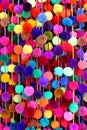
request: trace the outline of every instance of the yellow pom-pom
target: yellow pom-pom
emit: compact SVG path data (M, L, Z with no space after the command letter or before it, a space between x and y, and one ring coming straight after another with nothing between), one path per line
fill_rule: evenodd
M48 11L45 13L47 17L48 22L49 21L51 21L53 17L52 13L49 11Z
M46 118L50 119L52 116L52 111L50 110L45 110L44 115Z
M22 25L17 25L14 27L14 31L17 35L18 34L22 33Z
M3 12L1 12L0 15L0 19L7 18L8 17L7 13Z
M23 50L24 54L31 54L32 52L32 46L28 45L24 45Z
M32 6L33 9L36 5L36 1L34 0L30 0L26 1L29 2Z
M28 23L32 25L33 29L36 25L36 21L32 19L30 19L29 18Z
M46 43L44 47L45 47L45 51L50 50L54 49L53 48L53 47L52 43L48 42L50 43Z
M86 12L87 10L87 3L85 3L83 7Z
M63 6L60 4L55 4L53 8L53 11L55 14L60 13L63 11Z
M16 85L16 83L12 80L14 79L10 79L8 84L11 85Z
M61 44L61 40L58 36L54 36L52 40L53 45L57 45Z
M9 74L5 74L5 73L1 75L1 80L4 84L5 83L9 82L10 78Z
M13 96L13 101L16 103L20 103L22 99L21 95L16 94L16 95Z
M20 21L20 25L23 26L25 22L24 21Z
M41 128L36 128L36 130L41 130Z
M44 25L37 20L36 25L38 27L42 27Z
M15 65L13 64L9 64L8 67L8 71L11 73L15 72L14 71Z

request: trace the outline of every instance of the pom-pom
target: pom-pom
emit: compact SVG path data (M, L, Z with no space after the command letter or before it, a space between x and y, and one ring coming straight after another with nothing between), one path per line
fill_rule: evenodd
M8 30L9 32L13 32L14 30L15 24L12 23L8 25Z
M62 55L63 51L62 47L59 45L60 46L56 46L55 45L54 50L55 55L59 56Z
M85 14L81 14L76 17L77 22L82 23L86 22L86 15Z
M78 110L78 105L75 103L71 103L69 107L69 110L74 113L76 113Z
M70 18L64 18L62 21L62 23L63 25L68 27L71 26L72 26L73 22Z
M24 44L23 49L24 54L31 54L32 52L32 47L29 45L25 45Z
M29 107L25 109L24 111L24 115L27 119L28 118L34 117L35 109L33 107Z
M3 92L1 96L2 101L6 102L10 100L10 96L9 92Z
M34 94L34 98L36 99L40 99L42 96L42 92L40 91L35 91Z
M53 17L53 15L50 11L46 11L45 14L47 17L47 21L51 21Z
M36 1L34 0L31 1L31 0L26 1L29 2L32 6L32 8L36 6ZM33 130L33 129L32 128L32 130Z
M8 8L10 12L14 12L15 3L14 5L14 3L10 3Z
M32 67L30 66L28 66L24 68L23 73L26 77L31 76L33 71Z
M9 0L2 0L1 4L5 10L6 9L9 7Z
M48 79L45 77L41 77L39 80L39 85L40 83L41 87L46 87L48 84Z
M31 86L26 86L24 89L24 93L28 96L32 96L34 93L34 88Z
M78 45L81 46L85 46L87 41L86 38L82 37L81 36L78 40Z
M68 83L69 82L68 77L64 76L62 77L61 77L60 81L61 85L66 86Z
M59 122L55 120L56 121L52 121L51 123L51 127L54 129L58 128L60 124L59 123Z
M20 114L23 113L24 110L24 106L21 104L17 104L15 107L15 111Z
M27 32L22 32L21 35L22 40L25 41L29 40L30 36L31 35Z
M22 13L22 17L25 18L29 18L30 16L30 12L27 12L23 10Z
M7 27L9 23L9 19L8 18L5 18L1 19L1 26L3 27Z
M42 44L45 44L47 41L47 36L43 34L39 36L38 36L36 40L37 43L39 47L42 47Z
M17 128L17 123L11 123L10 126L10 130L16 130Z
M59 87L59 82L56 80L55 79L52 83L52 88L56 89L57 88Z
M68 86L71 90L75 90L74 91L78 89L78 82L74 81L70 81L68 85Z
M54 33L58 35L59 34L63 32L63 27L61 25L57 25L57 23L54 27Z
M32 7L30 3L29 2L25 2L23 6L24 11L30 11Z
M42 116L42 111L38 109L36 110L35 111L34 118L36 119L40 119Z
M40 13L37 18L37 20L41 23L45 23L47 21L47 17L45 13Z
M63 72L65 76L68 76L69 77L73 75L73 70L69 67L65 67L67 68L64 68Z
M17 74L21 74L23 70L23 66L19 65L20 66L16 66L14 69L15 73Z
M32 8L31 11L32 18L33 16L36 20L37 17L40 13L40 9L38 8Z
M79 129L79 128L78 124L74 123L75 124L70 124L69 126L69 130L75 130L73 129L77 130Z
M9 59L8 55L4 54L2 55L1 56L0 61L6 64L9 62L10 58Z
M67 4L71 1L69 0L62 0L60 1L64 4Z
M72 47L69 43L65 42L63 45L62 43L62 47L65 52L72 52Z
M12 16L11 19L11 23L18 24L18 16Z
M47 127L49 124L49 120L46 118L44 117L40 119L40 123L42 127Z
M20 45L16 45L14 48L14 53L18 55L20 55L22 52L22 46Z
M20 130L24 130L26 128L26 124L23 122L19 122L21 123L17 123L17 129Z
M45 55L46 58L51 60L53 57L53 53L51 51L47 51L46 50Z
M19 94L23 92L24 88L24 86L20 84L17 84L15 87L15 92Z
M41 65L46 65L48 63L48 59L44 56L40 56L38 59L38 60L39 65L43 66Z
M15 33L18 34L22 33L23 30L21 25L15 25L14 30Z
M60 38L63 40L66 40L71 38L71 34L69 32L65 33L67 32L63 32L60 34Z
M23 25L23 31L29 33L32 31L32 27L31 24L30 24L27 22L26 21Z
M67 10L63 10L60 15L61 15L62 18L66 18L67 17L65 16L70 17L71 14L69 9L65 9Z
M45 31L44 33L47 37L48 40L51 40L53 36L53 33L50 31Z
M45 2L43 6L44 6L44 10L47 11L51 11L52 13L53 8L51 4L47 2Z
M55 88L54 95L55 97L59 99L60 98L62 98L63 94L63 90L61 88L57 88L56 90Z
M76 37L71 37L68 41L72 46L76 46L78 43L78 41Z
M36 38L42 34L41 30L38 28L33 28L32 31L32 35L35 39Z
M52 31L53 27L53 24L50 22L46 22L43 26L44 31Z
M35 69L33 72L33 76L36 80L36 78L40 78L42 75L42 73L40 69Z
M63 6L60 4L55 4L53 8L53 11L55 14L60 13L63 11Z
M14 8L14 12L17 14L21 14L21 13L23 9L24 8L20 5L16 5Z
M33 51L33 57L35 57L36 58L41 56L41 49L39 48L35 48Z
M52 40L53 45L57 45L61 44L61 40L58 36L54 36Z
M9 37L3 36L0 38L0 43L4 46L9 44L10 42L10 41Z
M75 59L71 59L69 65L70 63L70 67L73 68L77 68L78 67L78 63L77 59L73 58Z
M61 67L58 67L54 68L54 74L57 76L62 76L63 74L63 68Z

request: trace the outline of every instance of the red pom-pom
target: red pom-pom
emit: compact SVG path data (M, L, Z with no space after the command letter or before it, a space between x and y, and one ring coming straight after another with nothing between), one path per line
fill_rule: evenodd
M79 76L77 77L81 77L82 75L82 70L78 68L75 73L77 73L75 74Z
M37 18L38 14L40 13L40 9L38 8L33 8L32 7L31 12L32 17Z
M81 14L77 16L76 19L79 23L82 23L86 22L86 15L85 14Z
M15 12L14 11L15 4L11 3L10 3L8 8L9 8L10 13L11 12Z
M4 9L0 3L0 12L3 12L4 10Z
M69 43L65 42L63 45L62 43L62 47L65 52L72 52L72 47Z
M32 27L31 24L30 24L27 22L26 21L23 25L23 31L27 33L30 33L32 31Z
M7 9L9 5L9 0L2 0L2 2L1 3L4 9Z
M52 22L54 25L60 23L61 23L61 18L59 16L55 15L53 18Z
M48 63L48 59L44 56L40 56L42 57L39 57L38 61L39 65L42 65L40 66L45 65Z
M61 126L65 128L67 128L69 124L69 122L64 119L62 119L61 122Z
M44 10L47 11L52 11L53 9L52 5L49 3L44 3Z
M36 110L32 107L29 107L25 109L24 111L24 115L27 119L28 118L34 117L35 111Z
M54 59L52 63L52 66L55 67L58 65L58 61Z
M7 91L11 94L15 94L15 88L13 86L9 86Z

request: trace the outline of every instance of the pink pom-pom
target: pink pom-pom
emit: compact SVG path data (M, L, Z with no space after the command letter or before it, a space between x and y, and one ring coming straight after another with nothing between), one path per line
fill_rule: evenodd
M18 24L18 17L17 16L13 16L12 18L11 16L11 23Z
M8 54L8 52L7 48L5 49L4 47L0 49L1 54Z
M3 36L0 38L0 41L1 45L5 46L9 44L10 42L9 37Z
M7 9L9 5L9 0L2 0L1 4L4 9Z
M35 48L36 46L36 42L33 40L29 40L27 43L33 47L31 48Z
M36 47L33 51L33 57L40 57L41 55L41 49L37 48Z
M61 25L57 25L57 23L54 27L54 32L55 34L59 34L63 32L63 27Z
M71 1L69 0L61 0L62 3L65 4L69 3Z

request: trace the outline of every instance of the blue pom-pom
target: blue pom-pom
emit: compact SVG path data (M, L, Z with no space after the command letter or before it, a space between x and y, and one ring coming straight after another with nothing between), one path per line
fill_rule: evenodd
M49 120L47 118L43 117L44 118L40 119L40 123L42 127L47 127L49 124Z
M76 17L74 16L72 16L70 17L73 22L73 24L77 24Z
M38 28L33 28L32 33L32 37L35 38L36 38L42 34L41 30Z
M32 125L31 130L35 130L35 129Z
M25 40L24 42L21 38L20 43L20 45L23 47L25 44Z
M41 23L45 23L47 21L47 17L46 14L42 13L40 13L37 18L37 20Z
M24 122L20 122L18 123L17 124L17 130L24 130L26 128L26 124Z
M36 82L32 81L34 82L30 82L30 86L32 86L36 91Z
M68 33L64 32L63 33L62 32L60 36L62 40L66 40L71 38L71 36L69 32Z
M35 99L40 99L42 96L42 92L40 91L35 91L34 94Z
M58 83L59 85L58 80L54 80L52 83L52 88L56 89L57 88L59 87Z
M24 68L22 65L19 65L15 67L14 70L16 74L22 74L22 72Z
M28 66L24 68L23 73L25 77L31 76L33 71L32 67L30 66Z
M82 23L78 24L78 27L81 29L85 27L85 23Z
M69 81L68 77L65 76L61 78L60 81L61 85L66 86L67 85Z
M52 22L46 22L43 27L45 33L45 31L52 31L53 27L53 26Z
M76 13L76 15L84 14L84 10L83 9L79 9Z
M64 129L60 127L61 128L56 128L56 130L64 130Z
M11 123L10 126L10 130L17 130L17 123Z
M30 60L29 62L29 66L33 67L31 68L34 69L35 69L36 65L36 62L34 60Z
M62 23L63 25L68 27L71 26L72 26L73 22L70 18L64 18L62 21Z
M25 130L31 130L28 126Z

